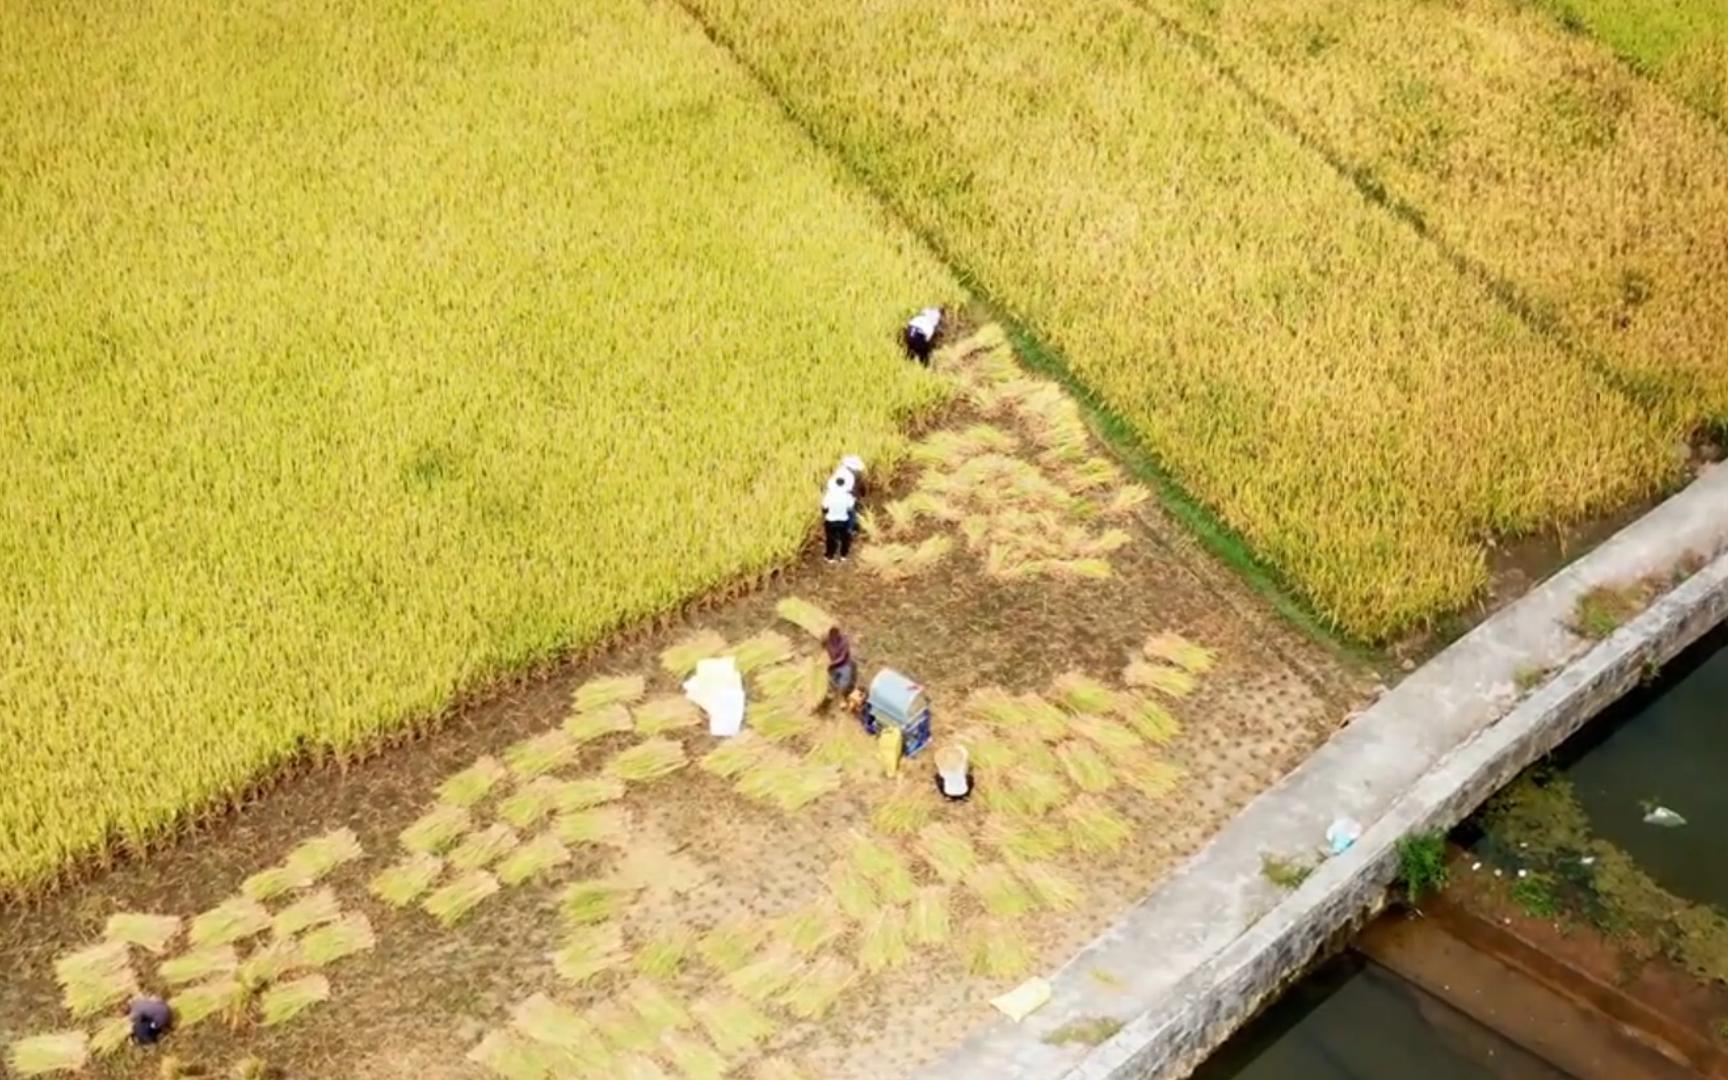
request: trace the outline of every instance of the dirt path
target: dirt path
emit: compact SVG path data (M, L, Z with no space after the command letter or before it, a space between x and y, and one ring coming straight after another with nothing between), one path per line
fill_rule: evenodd
M1151 503L1121 517L1130 541L1109 555L1110 578L991 577L962 545L935 566L903 580L885 580L856 564L829 566L813 555L759 591L689 615L682 623L541 677L460 712L432 734L345 768L326 767L293 777L231 815L143 860L129 861L24 910L0 914L0 955L10 976L0 1004L0 1041L70 1026L53 979L54 958L99 938L106 917L119 910L190 915L213 907L308 836L343 827L354 829L367 855L328 878L346 909L364 912L376 929L377 945L330 968L331 1001L282 1026L204 1024L174 1036L173 1053L214 1068L255 1053L289 1077L478 1077L485 1073L465 1058L486 1032L506 1023L511 1005L539 991L586 1009L630 982L610 975L575 990L560 982L546 956L563 941L557 900L566 881L614 875L648 851L662 880L638 896L619 923L633 942L672 926L709 929L724 917L772 918L824 896L831 863L887 796L929 786L929 757L917 758L897 782L848 765L843 787L791 815L742 798L725 782L694 767L631 790L622 802L632 827L627 851L586 845L545 881L505 889L448 931L417 908L392 909L367 894L366 881L398 857L396 834L425 811L439 782L454 771L565 720L574 688L598 674L650 673L654 692L674 690L677 680L659 670L658 653L696 628L713 628L733 643L776 625L776 601L795 594L822 606L850 631L866 677L880 664L908 671L931 689L938 739L952 735L964 698L981 687L1043 692L1060 673L1077 670L1113 681L1152 633L1175 632L1214 651L1218 661L1191 696L1169 703L1183 730L1159 755L1186 773L1174 794L1150 800L1118 787L1106 800L1133 827L1130 841L1103 858L1065 855L1060 863L1084 894L1075 908L1017 919L1042 971L1063 961L1201 844L1247 801L1304 758L1360 702L1370 678L1347 672L1324 650L1284 626L1229 574L1205 559ZM820 1022L773 1013L779 1031L744 1059L798 1060L812 1077L899 1077L993 1016L987 1001L1020 980L973 976L951 951L915 949L912 963L859 979ZM981 798L948 807L930 793L931 813L975 837L990 808ZM103 1076L145 1075L156 1063L129 1047L91 1071ZM688 1001L711 991L717 977L697 963L667 985ZM612 735L583 748L583 765L594 766L630 740ZM694 760L713 747L704 729L675 732ZM955 901L956 933L978 915L974 900ZM947 430L960 431L980 418L962 408ZM845 727L851 719L828 714L821 723ZM935 879L911 858L923 885ZM997 779L981 768L980 790ZM837 949L854 958L850 936Z

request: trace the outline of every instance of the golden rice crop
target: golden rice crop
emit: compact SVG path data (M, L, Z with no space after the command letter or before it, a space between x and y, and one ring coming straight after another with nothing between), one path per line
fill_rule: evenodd
M905 418L946 393L939 380L903 361L890 336L908 309L961 296L953 276L853 184L682 11L632 0L431 12L308 1L262 66L249 62L282 13L263 0L241 0L213 22L188 7L17 10L0 45L0 181L6 285L1 290L0 486L9 494L0 532L2 590L0 716L32 717L31 734L0 760L0 889L33 884L110 840L138 845L308 747L342 754L439 712L456 695L679 605L694 594L796 557L815 524L814 485L841 452L891 459ZM747 426L714 403L750 400ZM236 594L271 601L241 612Z
M505 779L507 774L503 765L491 756L482 756L469 766L447 777L437 789L439 801L452 806L470 807L485 797L499 781Z
M1136 431L1174 476L1302 590L1321 615L1359 637L1383 638L1470 601L1487 583L1482 535L1533 530L1619 505L1674 477L1676 427L1633 402L1584 358L1532 327L1402 220L1363 199L1352 181L1275 123L1193 49L1134 6L1105 0L1017 0L958 9L891 0L860 7L840 0L690 0L726 44L749 61L819 136L841 149L897 208L999 297ZM1676 209L1651 210L1699 251L1715 251L1697 232L1728 216L1707 200L1728 198L1728 185L1662 186ZM1374 24L1439 25L1382 4ZM937 41L942 59L908 74L907 55ZM1542 265L1596 267L1602 258L1557 258ZM1447 49L1437 45L1403 52L1413 64ZM1679 290L1702 308L1728 301ZM1373 34L1363 36L1366 64L1378 53ZM1239 12L1290 4L1221 4ZM1469 227L1514 232L1506 219ZM1526 222L1567 216L1522 210ZM1349 5L1329 9L1340 23L1354 16ZM1689 158L1719 176L1708 155ZM1493 168L1517 176L1516 160Z
M259 1001L263 1026L272 1026L292 1019L311 1006L327 1001L330 996L330 984L323 975L310 975L266 990Z
M1722 122L1728 123L1728 9L1720 5L1673 5L1660 0L1544 0L1567 27L1581 25L1626 58L1637 69L1648 72L1692 106Z
M1641 391L1660 395L1682 424L1728 417L1728 299L1720 285L1728 267L1719 224L1728 217L1728 145L1721 128L1678 104L1586 36L1570 33L1536 6L1480 0L1450 3L1430 18L1402 18L1390 8L1346 12L1307 0L1200 3L1195 0L1146 0L1204 38L1247 83L1288 111L1302 128L1414 208L1432 234L1507 280ZM1688 31L1646 30L1685 7L1721 9L1718 5L1659 6L1640 3L1623 20L1651 38L1684 39ZM1728 75L1728 19L1717 14L1716 77ZM1313 53L1292 45L1309 39L1325 45Z

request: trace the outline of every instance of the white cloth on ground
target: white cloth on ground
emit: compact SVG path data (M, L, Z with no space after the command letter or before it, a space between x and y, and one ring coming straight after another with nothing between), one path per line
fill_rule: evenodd
M694 675L683 684L685 695L709 715L710 734L719 737L736 736L742 728L745 706L744 685L732 656L699 660Z

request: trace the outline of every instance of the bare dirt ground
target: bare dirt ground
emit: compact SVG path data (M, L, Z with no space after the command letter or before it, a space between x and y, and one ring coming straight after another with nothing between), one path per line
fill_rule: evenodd
M653 693L678 686L658 665L659 652L696 628L712 628L734 643L774 625L811 652L810 640L774 616L782 597L802 596L832 613L851 635L864 680L884 664L912 674L931 690L938 743L955 732L963 699L981 687L1043 692L1060 673L1077 670L1113 681L1152 633L1174 632L1213 651L1217 661L1191 696L1168 702L1183 731L1158 754L1186 774L1172 794L1152 800L1119 788L1107 800L1133 827L1129 842L1105 857L1063 856L1062 865L1085 895L1071 911L1034 913L1018 920L1041 972L1057 966L1199 847L1250 799L1298 763L1364 701L1373 680L1290 628L1147 503L1121 519L1131 541L1110 554L1110 578L991 577L963 546L928 571L889 581L857 564L825 565L816 553L749 594L693 610L675 624L549 672L460 711L432 733L351 765L305 769L169 847L120 864L0 917L0 957L8 972L0 1007L0 1042L75 1026L60 1006L54 958L100 938L106 918L117 910L192 915L212 907L309 836L344 827L355 831L366 853L328 878L345 909L364 912L376 930L377 946L330 967L331 1000L278 1027L211 1022L174 1034L167 1051L223 1075L241 1056L259 1055L282 1077L437 1078L488 1075L466 1057L486 1033L506 1025L512 1005L539 991L582 1009L602 1002L630 980L610 973L574 989L557 977L547 955L564 941L558 901L565 882L616 874L649 852L660 876L619 919L631 942L674 925L705 931L726 917L774 917L824 896L830 866L854 830L869 830L872 810L894 791L927 791L931 817L975 834L989 810L981 798L953 805L935 798L928 750L892 781L850 765L841 789L790 815L737 796L728 782L693 767L630 789L622 803L633 826L628 847L577 846L573 861L539 881L504 889L447 931L416 907L390 908L367 893L367 880L400 857L397 834L426 810L441 779L476 760L561 724L575 688L599 674L648 673ZM821 1021L801 1021L769 1007L779 1029L752 1054L733 1056L740 1077L764 1061L796 1062L813 1078L900 1077L994 1017L988 1001L1020 980L974 976L952 950L914 947L910 964L860 978ZM154 1076L160 1054L127 1047L88 1069L97 1076ZM667 988L689 1002L712 989L718 977L694 961ZM583 747L581 762L589 770L633 739L615 734ZM696 760L716 744L702 727L672 733ZM955 888L955 939L977 915L976 902ZM944 425L955 432L978 420L962 406ZM923 884L935 879L899 840ZM851 935L835 946L838 956L856 958ZM904 470L886 496L907 490L911 474ZM829 711L822 724L853 725L851 718ZM980 793L996 778L979 768Z

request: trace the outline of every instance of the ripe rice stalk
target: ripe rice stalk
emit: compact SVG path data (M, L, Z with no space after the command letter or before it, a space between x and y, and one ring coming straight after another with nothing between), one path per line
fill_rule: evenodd
M307 887L312 883L312 879L285 866L275 866L255 873L244 879L239 890L242 895L255 901L264 902L296 889Z
M138 984L130 962L127 944L122 941L106 941L58 958L55 962L55 978L62 989L62 1001L72 1016L83 1017L102 1010L137 992Z
M485 829L471 833L448 854L448 862L454 871L463 872L485 868L517 848L519 841L517 834L506 824L495 823Z
M1201 675L1210 671L1214 665L1216 657L1213 651L1173 632L1166 632L1151 636L1143 648L1144 655L1151 660L1161 660L1195 675Z
M1020 979L1033 969L1035 958L1031 948L1012 923L995 920L979 920L969 926L963 937L961 951L967 968L973 975L998 980Z
M805 761L813 765L832 765L853 776L874 776L878 774L874 758L875 745L858 724L849 722L823 724L811 742Z
M748 1002L734 995L711 995L696 1002L690 1010L721 1054L729 1056L741 1056L747 1054L775 1033L775 1024Z
M701 709L685 696L668 694L653 698L638 707L635 713L635 728L639 733L650 736L700 726L703 718Z
M606 922L616 917L639 890L615 879L597 879L572 883L560 895L560 909L565 922L573 927Z
M367 890L384 903L399 908L411 903L426 891L443 871L444 861L435 855L422 853L411 855L382 871L371 880Z
M1067 845L1068 839L1064 830L1050 823L1023 815L994 813L986 821L982 835L984 842L995 848L1004 856L1022 859L1047 859L1059 854Z
M487 796L498 783L506 778L508 774L503 764L491 756L482 756L465 768L448 776L437 788L438 800L447 805L470 808Z
M691 1027L692 1020L683 1004L659 985L647 979L637 978L624 992L622 1000L646 1020L662 1030Z
M99 1058L107 1057L128 1043L131 1037L131 1023L126 1017L114 1017L99 1026L90 1036L89 1047L91 1054Z
M1047 910L1057 912L1069 911L1076 907L1083 898L1083 890L1057 867L1045 862L1015 860L1009 864L1014 873L1028 886L1040 905Z
M188 941L193 946L230 944L263 932L271 928L272 916L259 902L243 897L233 897L195 917L189 926Z
M119 942L140 947L159 956L166 951L168 945L179 933L182 928L182 920L174 916L121 912L110 916L105 925L104 940L108 942Z
M503 757L510 771L520 780L530 780L571 764L575 759L579 744L567 731L554 728L537 735L523 739L506 748Z
M836 905L826 900L818 900L799 908L776 920L773 937L786 942L803 957L809 958L845 933L846 923Z
M804 966L803 958L788 943L780 942L771 946L754 959L727 975L726 984L732 991L757 1004L763 1004L786 988Z
M934 946L945 945L951 937L950 904L950 889L946 886L934 885L921 887L913 898L908 910L907 925L907 934L909 941L915 944Z
M627 843L630 831L629 820L622 808L617 806L602 806L591 809L560 814L555 823L554 830L559 839L568 845L595 844L621 846Z
M1083 673L1071 670L1058 676L1052 684L1052 692L1060 703L1073 713L1081 715L1110 713L1118 707L1118 701L1116 693L1100 681Z
M1132 687L1153 689L1169 697L1180 699L1189 696L1198 687L1195 676L1182 669L1162 664L1135 660L1126 667L1123 674L1123 681Z
M1181 723L1162 704L1153 699L1137 695L1125 697L1121 713L1125 720L1148 742L1155 746L1166 745L1181 733Z
M789 699L770 699L754 705L747 711L747 721L751 729L770 743L780 743L809 733L816 727L816 717L803 707L801 702Z
M858 962L865 971L873 973L900 967L911 960L911 952L907 938L908 918L906 909L894 906L884 906L876 909L860 926Z
M447 848L470 827L471 819L468 809L439 803L402 831L399 835L400 844L410 852L422 854L437 854Z
M921 791L907 790L896 793L880 804L872 816L872 824L877 830L890 835L910 835L921 829L929 822L933 809L930 799L923 797Z
M1088 743L1072 741L1060 745L1056 751L1069 778L1081 791L1092 793L1099 793L1110 790L1115 784L1115 777L1109 762L1099 754L1096 748Z
M572 1050L591 1050L596 1040L596 1032L592 1025L569 1006L559 1002L542 992L533 995L515 1004L510 1010L511 1026L518 1032L535 1043Z
M34 1076L57 1072L80 1072L86 1067L89 1055L89 1039L83 1031L63 1031L24 1038L12 1043L9 1052L9 1065L12 1072L19 1076Z
M781 619L799 627L812 638L820 641L836 623L833 617L815 605L797 597L786 597L776 604L776 613Z
M1115 517L1127 515L1148 501L1151 496L1147 488L1139 484L1126 484L1114 491L1103 509L1103 513L1107 516Z
M627 733L633 730L633 720L629 709L625 705L616 703L588 711L572 713L565 721L562 730L575 746L579 747L608 735Z
M770 924L746 915L739 915L728 919L703 935L697 943L698 953L707 964L722 975L728 975L743 967L768 937L772 928Z
M596 976L624 965L629 959L624 949L621 932L615 924L577 927L568 933L561 948L550 954L555 972L562 979L573 986L579 986Z
M641 974L650 978L665 981L673 980L682 968L695 943L695 935L685 927L671 927L661 931L638 947L633 959L634 965Z
M1067 801L1072 793L1066 783L1055 773L1042 769L1020 766L1005 780L1019 797L1027 812L1035 816L1040 816L1049 812Z
M542 833L518 847L503 859L495 870L502 885L513 887L543 875L552 869L568 864L572 857L565 844L553 833Z
M333 921L341 915L340 906L333 890L327 887L303 897L276 913L272 922L272 932L277 938L291 937L310 927Z
M727 1059L701 1039L674 1031L662 1036L660 1047L686 1080L722 1080L733 1068Z
M573 696L573 711L580 713L594 711L606 706L617 704L633 704L643 697L646 687L645 679L639 674L596 678L589 681L577 689Z
M807 709L814 710L820 707L827 697L828 689L826 661L821 657L813 655L795 659L785 663L762 669L755 674L755 683L762 698L799 702Z
M496 878L486 871L477 869L462 874L449 883L430 893L422 903L422 908L446 928L452 927L482 902L497 892L500 886Z
M314 884L340 865L362 858L364 852L353 829L340 828L302 842L284 860L284 869Z
M847 917L860 922L870 917L881 905L872 881L854 865L844 862L838 862L831 868L828 880L829 889L838 907Z
M691 675L700 661L720 656L727 650L727 644L723 636L711 629L693 631L660 653L661 667L672 675L682 678Z
M681 743L667 738L654 738L615 754L604 766L605 774L627 782L644 783L663 778L687 766L690 762Z
M468 1060L507 1080L545 1080L549 1071L549 1055L545 1047L535 1044L512 1031L501 1029L489 1032L467 1055Z
M203 981L216 976L235 974L238 970L240 962L236 949L230 944L206 946L192 950L164 961L158 966L157 973L158 978L170 985L182 985Z
M614 777L596 776L567 781L560 787L554 807L561 812L581 810L619 800L626 794L626 787L624 782Z
M772 745L752 731L746 730L726 740L714 750L705 755L698 763L698 767L704 771L723 778L732 778L756 766L774 751Z
M1107 854L1119 848L1131 836L1131 828L1122 818L1096 797L1086 795L1063 809L1067 822L1071 843L1078 852L1087 855Z
M562 804L570 783L548 776L538 776L499 802L497 809L498 816L510 825L520 829L527 829L536 824Z
M215 1015L221 1014L234 1023L240 1019L250 996L245 986L235 978L225 977L187 987L169 999L168 1004L172 1012L176 1026L182 1030L190 1028Z
M947 882L958 882L978 865L978 857L969 839L952 827L944 824L933 824L920 830L917 850L937 875Z
M902 904L910 902L916 890L910 870L904 858L890 846L864 833L855 832L852 840L851 855L853 866L873 883L887 903Z
M1184 775L1184 769L1172 763L1147 757L1135 760L1120 772L1122 779L1146 798L1154 800L1165 797L1179 785Z
M356 912L345 916L339 920L310 931L300 939L300 951L306 965L312 968L321 968L359 952L372 949L377 941L369 920L364 914Z
M251 992L256 992L264 986L280 981L284 976L306 966L299 941L291 937L274 939L257 949L242 962L235 974L240 982Z
M269 989L262 996L260 1003L263 1026L268 1027L291 1020L311 1006L327 1001L330 996L330 984L324 976L313 974Z
M1017 918L1029 912L1034 906L1033 898L1005 866L997 863L979 865L966 875L965 885L981 902L989 914L1001 918Z
M833 1006L857 979L857 972L851 965L836 957L828 956L820 959L803 970L780 997L781 1004L795 1017L805 1020L821 1020Z
M1142 741L1135 733L1114 720L1096 716L1075 717L1072 727L1075 733L1086 739L1103 751L1114 754L1135 752L1143 746Z
M788 661L794 657L793 645L785 636L769 628L739 643L731 652L736 666L741 673L747 674L758 669Z
M1067 737L1069 729L1069 718L1060 708L1037 693L1026 693L1013 698L1016 719L1015 730L1033 735L1045 741L1055 742Z

